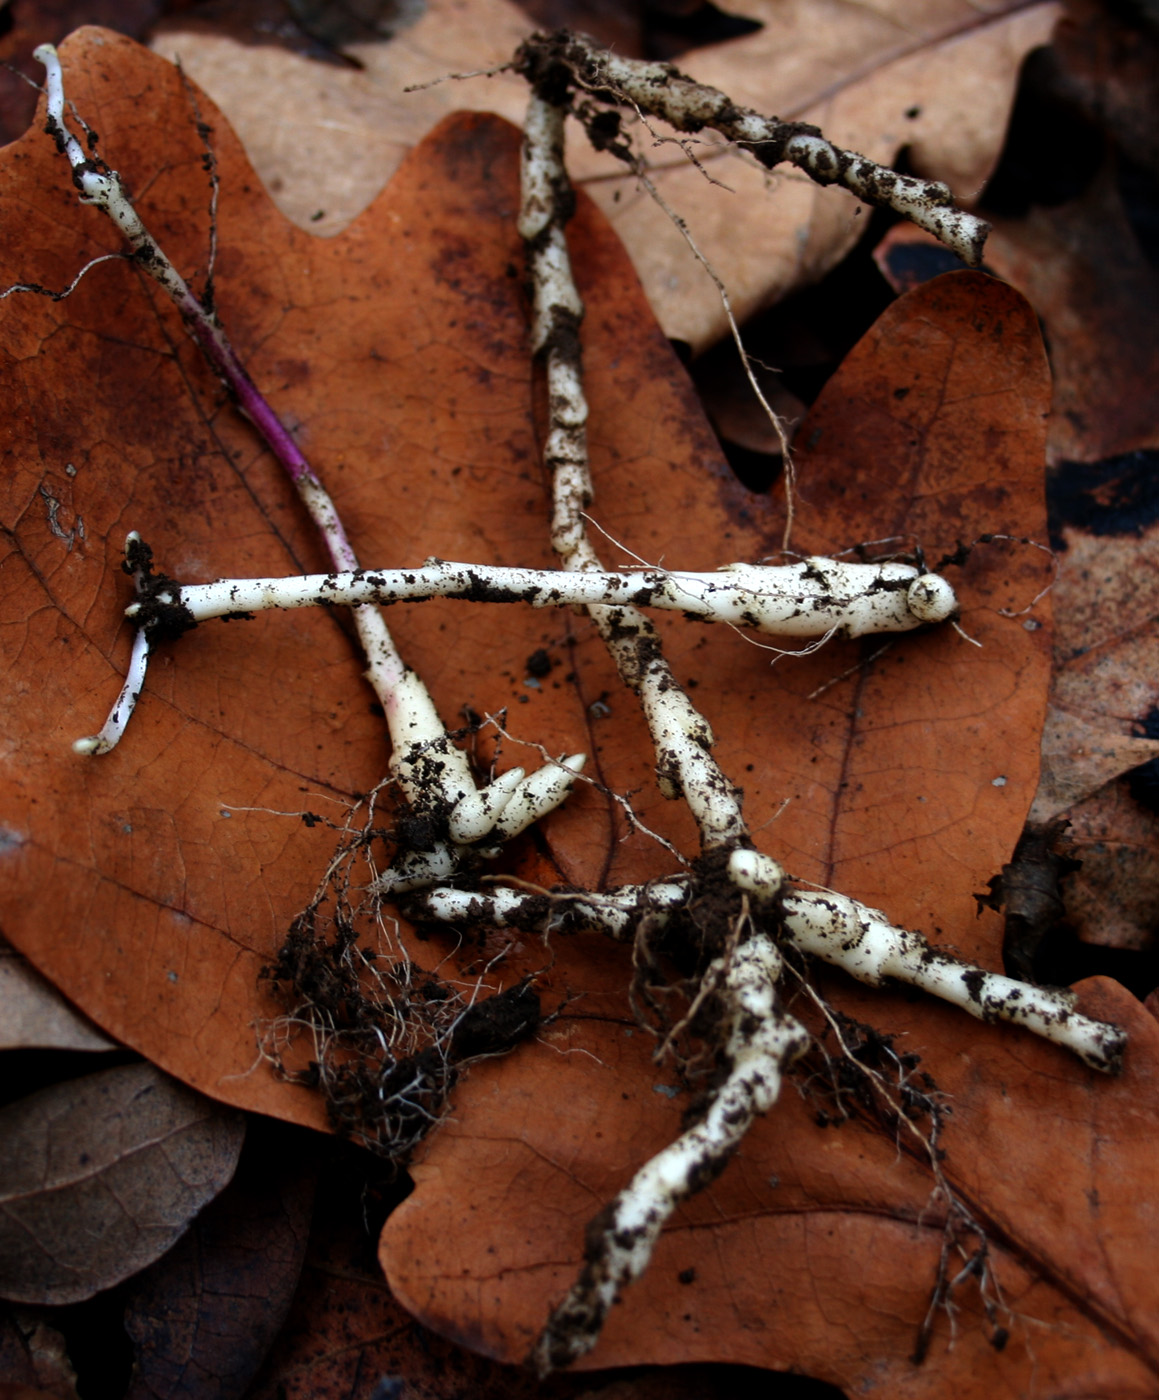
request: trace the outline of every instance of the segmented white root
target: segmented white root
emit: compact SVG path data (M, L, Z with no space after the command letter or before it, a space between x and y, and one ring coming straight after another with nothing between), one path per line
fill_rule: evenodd
M816 557L783 566L732 564L710 573L646 570L623 574L594 570L576 573L437 561L416 569L376 570L257 579L222 579L206 585L182 585L180 594L158 599L167 605L179 603L195 621L244 612L339 604L346 606L445 597L476 601L524 603L534 607L565 606L655 608L678 611L707 622L721 622L784 637L858 636L910 630L954 617L959 607L953 589L944 578L901 563L857 564ZM126 612L136 618L144 605L135 602Z
M553 481L552 543L564 569L575 574L603 571L586 532L584 512L593 495L586 441L587 403L583 388L578 327L583 308L571 270L564 229L571 212L570 186L563 160L565 112L534 93L530 101L521 156L522 193L519 229L524 238L534 297L532 343L546 358L549 427L544 459ZM658 785L667 797L683 796L696 820L704 850L745 843L747 838L738 792L711 757L712 732L670 670L653 624L637 607L589 605L588 609L625 684L638 695L656 747Z
M569 84L602 103L620 102L686 133L696 133L710 127L728 140L746 149L768 169L789 160L821 185L838 184L867 204L890 208L937 237L970 266L980 266L989 224L954 207L952 191L944 184L901 175L861 155L833 145L816 127L782 121L740 106L718 90L690 79L671 64L627 59L599 49L581 35L567 32L532 36L520 49L515 64L532 85L558 92ZM615 151L617 137L605 132L602 145Z
M776 945L766 933L757 932L738 948L727 967L717 963L721 992L729 1008L730 1026L723 1050L729 1069L702 1122L685 1132L638 1171L631 1182L589 1226L583 1271L563 1302L555 1308L531 1358L541 1376L575 1361L594 1346L607 1314L621 1290L645 1271L661 1230L679 1203L720 1174L756 1116L767 1112L779 1096L784 1068L807 1049L811 1040L804 1028L780 1007L775 986L783 965Z
M1012 1023L1071 1052L1093 1069L1110 1074L1119 1070L1127 1038L1119 1026L1090 1019L1075 1010L1076 998L1070 989L1041 987L989 972L930 945L921 933L892 926L884 914L845 896L803 890L790 884L783 896L784 939L793 946L874 987L890 983L915 987L951 1004L981 1021ZM661 922L686 905L693 889L686 878L642 886L627 886L598 894L564 890L538 895L507 888L484 894L454 890L426 891L407 906L413 916L432 921L492 923L500 927L549 930L554 927L597 929L620 941L630 940L642 919ZM764 862L778 866L762 853L740 849L729 858L732 883L765 899L771 884Z
M922 934L891 926L885 915L844 896L795 890L784 899L786 933L796 947L842 969L860 981L876 987L890 981L924 990L986 1022L1007 1021L1022 1027L1069 1050L1094 1069L1112 1073L1119 1068L1126 1041L1125 1033L1117 1026L1091 1020L1075 1011L1076 997L1070 990L1034 986L967 964L930 945Z
M631 940L643 913L660 918L687 904L689 883L675 880L644 885L623 886L604 893L575 890L555 890L538 894L501 886L486 891L445 888L426 889L407 900L406 913L412 921L509 927L544 933L559 929L597 929L618 940Z

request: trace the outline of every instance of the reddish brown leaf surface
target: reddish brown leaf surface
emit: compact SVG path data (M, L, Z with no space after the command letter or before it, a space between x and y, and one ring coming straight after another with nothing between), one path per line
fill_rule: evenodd
M221 1098L316 1122L315 1101L252 1068L257 971L312 890L334 837L291 816L363 790L382 773L386 752L340 618L298 615L202 629L156 663L127 743L103 761L77 760L67 742L92 728L117 689L126 651L116 565L124 529L140 528L167 570L187 579L318 566L320 557L290 495L170 320L123 267L101 267L63 307L13 297L2 306L9 418L5 642L16 687L4 779L5 928L105 1028ZM318 244L276 218L223 125L220 305L241 350L332 486L364 559L384 565L440 557L547 564L546 493L539 473L514 224L517 136L491 118L448 122L406 163L389 190L341 240ZM1031 600L1042 574L1034 552L996 547L975 552L961 579L967 629L986 644L980 653L951 634L910 639L808 701L861 657L854 647L779 665L735 636L664 623L675 668L697 691L762 842L799 874L849 891L993 964L997 917L975 920L972 896L1007 858L1034 786L1046 671L1045 634L995 612ZM903 1364L927 1298L940 1221L923 1172L858 1128L822 1134L791 1094L783 1110L665 1243L654 1279L618 1312L596 1363L720 1355L864 1379L882 1363L894 1394L924 1394L939 1376L977 1374L1015 1394L1029 1373L1024 1333L997 1359L970 1322L951 1361L914 1373ZM542 1043L470 1078L421 1172L421 1188L388 1232L388 1268L409 1304L464 1340L517 1360L574 1265L583 1222L680 1120L626 1015L626 966L597 939L566 943L544 990L586 994ZM967 273L920 290L875 327L806 433L798 548L829 549L912 530L931 554L985 531L1042 534L1040 485L1045 378L1033 317L1014 292ZM984 1203L1015 1306L1047 1318L1054 1370L1151 1383L1127 1343L1091 1343L1093 1315L1145 1351L1145 1326L1114 1303L1114 1282L1134 1267L1065 1216L1086 1199L1059 1163L1089 1156L1103 1114L1135 1153L1146 1114L1146 1021L1131 1054L1141 1083L1097 1084L1058 1052L927 1007L847 997L868 1019L906 1027L956 1101L960 1181ZM585 204L574 231L584 297L598 520L639 555L693 568L768 554L779 536L778 513L732 484L612 236ZM392 625L447 716L508 706L515 739L593 751L597 773L685 850L694 844L689 821L653 794L649 742L584 620L433 603L392 613ZM182 267L198 268L206 246L199 150L173 70L108 35L85 33L68 50L71 93ZM25 278L63 286L87 253L116 245L92 211L77 210L63 167L35 132L4 154L0 206L22 211L3 258ZM637 833L625 840L615 809L588 788L547 824L538 872L586 883L662 874L671 859ZM1022 1156L1030 1199L987 1197L987 1154L1012 1153L1003 1125L1038 1094L1043 1119ZM525 657L542 646L562 663L539 691L523 686ZM1081 1244L1079 1260L1049 1252L1061 1217ZM691 1242L696 1281L677 1285L675 1256ZM1118 1230L1123 1201L1098 1173L1090 1167ZM1115 1160L1117 1186L1139 1164ZM87 538L61 540L79 515Z
M184 579L319 567L319 552L287 488L169 318L125 267L103 266L63 305L15 296L3 304L7 391L5 619L10 744L4 765L4 925L15 942L107 1029L188 1081L232 1102L317 1122L316 1101L253 1067L258 970L312 891L334 838L292 814L338 804L380 777L387 753L341 618L305 613L202 629L156 661L126 744L100 762L78 759L68 741L91 730L116 692L128 645L117 564L124 530L140 528L166 569ZM330 483L364 559L386 564L440 557L548 564L546 491L538 469L515 230L517 135L492 119L464 117L439 130L362 220L338 241L318 242L283 224L256 186L227 127L216 131L223 178L219 301L237 342ZM900 642L878 668L803 701L859 655L839 648L769 671L768 655L734 636L665 622L677 673L695 682L759 830L792 798L770 841L801 876L834 882L972 946L990 925L974 925L970 893L1002 864L1034 778L1035 757L1023 738L1041 720L1042 640L992 610L1034 595L1028 555L975 554L967 574L965 623L988 645L981 653L949 635ZM800 547L837 547L904 529L908 500L930 551L985 529L1039 529L1036 477L1043 377L1033 326L1017 297L972 274L929 291L880 334L899 338L881 413L859 441L830 428L806 467L805 500L834 506L798 537ZM732 482L611 233L585 204L574 233L584 294L598 519L640 555L696 568L768 554L780 532L774 512ZM654 794L650 743L588 623L564 616L434 602L392 613L392 626L447 717L510 707L514 739L594 751L596 772L685 849L695 844L690 820ZM199 148L175 71L121 39L85 30L67 51L71 91L179 264L196 269L206 246ZM86 255L117 245L93 211L78 209L62 163L35 131L4 153L5 265L46 284L63 285ZM658 874L671 860L640 834L626 840L611 805L585 788L545 828L559 877L586 883ZM525 657L541 646L562 663L539 691L523 686ZM927 876L908 868L923 835L937 848L939 869ZM995 349L979 370L964 359L962 336ZM946 863L958 863L952 908L943 890ZM937 327L937 307L958 308L950 331ZM612 713L597 720L587 707L604 694ZM80 516L84 542L60 537Z
M1159 825L1153 796L1140 801L1140 779L1115 782L1120 775L1155 758L1159 733L1159 666L1154 621L1159 605L1154 487L1159 399L1159 343L1155 332L1159 282L1126 216L1110 160L1079 199L1054 208L1031 207L1023 218L1002 218L987 247L987 261L1029 297L1044 324L1055 381L1048 446L1051 535L1058 574L1053 596L1057 618L1051 705L1043 740L1043 770L1030 817L1038 825L1060 816L1070 823L1066 849L1083 863L1062 885L1067 921L1087 942L1134 949L1153 946L1159 901L1155 872ZM1087 103L1140 160L1149 157L1152 122L1127 120L1150 109L1153 65L1139 60L1155 43L1140 30L1131 41L1111 15L1091 13L1081 42L1073 27L1060 29L1064 61L1100 75ZM932 255L931 240L920 231L898 224L874 254L896 288L907 271L923 276L922 257Z
M935 1008L898 998L841 995L842 1008L884 1027L905 1026L904 1050L920 1052L953 1104L953 1117L944 1139L946 1173L988 1231L997 1276L1014 1316L1005 1351L992 1350L971 1289L962 1288L954 1349L943 1317L923 1367L908 1361L935 1275L944 1217L927 1172L887 1136L858 1127L818 1128L812 1106L792 1092L751 1135L721 1179L684 1207L658 1247L650 1271L615 1310L590 1364L722 1358L778 1368L791 1365L857 1393L894 1397L1155 1395L1154 1211L1149 1201L1159 1028L1128 994L1109 983L1091 983L1085 1006L1127 1024L1132 1037L1127 1075L1111 1084L1070 1066L1046 1046L961 1026ZM542 1046L472 1074L469 1106L441 1131L416 1174L419 1189L387 1223L383 1254L393 1289L423 1320L462 1342L510 1359L527 1353L549 1301L561 1297L578 1266L584 1222L630 1177L632 1167L680 1131L683 1104L652 1089L663 1077L649 1062L650 1046L609 1008L605 1024L572 1024L550 1032Z
M924 1367L907 1360L930 1297L944 1218L926 1170L886 1136L858 1127L819 1129L812 1106L789 1093L718 1182L689 1204L663 1239L650 1273L615 1312L590 1364L721 1358L797 1368L860 1392L893 1396L1154 1394L1157 1351L1144 1230L1137 1194L1150 1175L1156 1026L1113 984L1091 986L1090 1008L1131 1024L1129 1075L1117 1083L1098 1080L1043 1045L971 1024L928 1004L844 990L839 1003L857 1018L906 1032L899 1046L919 1054L953 1103L945 1171L989 1234L999 1279L1014 1315L1005 1352L990 1349L973 1299L963 1296L955 1349L944 1317ZM469 1344L511 1360L527 1353L550 1300L560 1297L578 1265L584 1223L646 1157L679 1131L683 1106L624 1011L611 969L597 988L591 955L576 942L563 948L555 980L588 991L582 1022L562 1023L508 1062L478 1069L415 1172L418 1188L383 1231L383 1261L394 1290L428 1323ZM932 534L940 505L970 539L972 513L1000 513L1019 479L1018 462L1041 452L1044 400L1040 360L1018 348L1027 313L1013 293L972 276L952 276L899 301L848 360L802 429L806 538L822 548L834 518ZM980 656L917 640L844 684L842 768L828 786L830 824L812 846L819 877L885 904L994 965L994 928L973 918L971 845L1001 823L1002 784L1033 781L1030 744L996 745L979 708L990 669L1006 663L1042 704L1043 634L977 609L965 624L987 643ZM766 838L810 875L807 820L826 811L798 776L798 799ZM827 732L813 717L836 692L796 711L799 739L776 750L779 771L797 755L806 774ZM1018 560L1026 603L1039 576L1030 552L1004 558L982 551L974 567L994 570ZM956 792L971 813L954 834L924 813L934 798L952 815ZM910 769L906 761L925 730L939 747ZM984 768L970 783L955 768L970 747ZM769 689L783 705L797 671L785 669ZM922 722L904 720L922 704Z

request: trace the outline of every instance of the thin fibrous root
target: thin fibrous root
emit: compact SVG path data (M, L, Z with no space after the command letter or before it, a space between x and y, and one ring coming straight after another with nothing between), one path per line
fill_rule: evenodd
M205 585L182 585L179 596L158 597L159 605L184 607L194 621L259 611L329 605L387 604L441 597L474 601L524 603L534 607L562 606L655 608L786 637L849 637L911 630L955 617L959 608L954 590L944 578L896 561L862 565L813 556L789 565L732 564L712 572L679 572L649 569L615 574L596 570L566 574L559 571L432 561L416 569L373 570L255 579L222 579ZM149 604L138 600L127 609L127 615L148 625Z
M722 1057L729 1068L702 1121L682 1134L637 1172L628 1186L588 1226L584 1266L568 1296L553 1311L530 1359L541 1375L570 1364L591 1349L620 1290L644 1272L662 1228L679 1203L720 1174L756 1116L767 1112L777 1099L785 1068L808 1048L811 1040L804 1028L781 1008L775 986L781 971L781 955L769 934L758 931L738 948L720 977L719 990L731 1012Z
M833 145L816 127L765 116L734 103L725 93L689 78L671 64L628 59L606 52L581 35L563 31L532 36L519 49L514 65L537 91L549 95L558 106L567 102L569 90L577 89L606 104L626 104L683 132L694 133L710 128L751 154L768 169L788 160L821 185L838 184L866 204L893 209L939 239L971 267L980 266L989 224L954 207L953 193L945 184L901 175L861 155ZM601 136L606 148L624 142L617 124L608 123Z

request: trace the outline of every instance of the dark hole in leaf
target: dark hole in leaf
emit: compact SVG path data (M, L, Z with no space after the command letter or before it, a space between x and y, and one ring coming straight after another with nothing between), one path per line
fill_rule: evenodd
M671 59L690 49L737 39L758 32L764 27L761 22L744 16L728 13L707 0L658 0L642 6L644 25L644 57L656 59Z
M1128 772L1126 776L1128 788L1134 800L1150 810L1159 813L1159 759L1154 759ZM1152 706L1139 723L1137 732L1143 737L1159 740L1159 707Z
M1153 267L1159 268L1159 179L1154 172L1118 153L1116 160L1116 181L1125 212L1144 255Z
M56 1309L45 1310L50 1321L65 1337L69 1358L77 1374L77 1392L81 1400L122 1400L130 1381L133 1363L133 1348L123 1326L125 1295L130 1284L129 1280L123 1284L80 1303Z
M1086 977L1103 976L1115 979L1139 999L1143 999L1159 985L1159 946L1143 951L1102 946L1086 943L1067 924L1059 924L1043 943L1034 961L1034 974L1039 982L1052 985L1070 985Z
M899 286L907 290L944 273L961 270L964 266L961 260L950 250L940 245L900 242L890 247L886 256L891 275Z
M1142 449L1091 463L1064 461L1047 474L1048 517L1051 546L1056 549L1066 549L1063 528L1069 526L1095 536L1140 534L1159 519L1159 450Z
M981 211L1020 218L1034 205L1054 207L1079 197L1090 183L1102 162L1105 149L1105 135L1065 96L1055 54L1048 47L1033 50L1024 61L1002 155L980 201Z

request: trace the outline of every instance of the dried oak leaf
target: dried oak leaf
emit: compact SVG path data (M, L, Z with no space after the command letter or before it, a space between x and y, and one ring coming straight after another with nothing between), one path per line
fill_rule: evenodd
M1159 821L1153 801L1146 806L1135 799L1135 784L1129 779L1113 782L1068 810L1067 848L1082 865L1063 881L1062 892L1067 919L1082 941L1100 946L1137 950L1153 949L1159 929Z
M831 139L891 166L904 146L918 174L947 181L966 200L977 192L997 160L1023 55L1048 39L1058 5L1005 0L980 9L964 0L882 0L871 6L840 0L731 0L729 11L761 24L757 33L684 53L676 61L681 69L763 112L820 124ZM367 205L404 153L432 124L459 106L479 106L520 122L526 103L526 87L510 74L404 92L457 71L489 69L504 64L533 24L508 0L429 0L424 16L387 42L350 45L363 70L346 70L221 33L214 18L182 13L167 21L153 41L159 51L180 61L230 117L283 212L300 225L335 232ZM716 184L671 145L656 148L643 131L643 152L653 158L664 198L687 219L699 245L727 285L740 318L819 278L845 255L865 226L856 202L842 191L821 189L786 168L772 179L762 167L707 141L692 148ZM578 132L568 144L574 174L610 218L624 242L665 333L701 349L727 332L716 286L689 257L685 241L666 215L612 157L597 155Z
M256 974L324 864L333 835L285 815L366 789L386 758L340 617L265 618L193 633L153 673L127 744L99 764L76 761L66 745L115 694L126 648L115 587L120 532L140 527L170 571L188 577L317 565L318 551L289 494L167 316L144 296L128 268L104 267L62 308L10 297L4 308L9 400L12 609L20 764L5 769L5 854L16 893L3 912L12 937L107 1026L220 1096L312 1121L314 1101L251 1068ZM329 479L365 558L381 563L448 557L549 563L515 233L517 135L490 119L467 116L445 125L399 173L389 192L341 239L321 244L279 223L224 126L216 134L224 177L220 301L241 350ZM755 828L768 827L786 795L795 799L767 839L800 875L829 881L986 958L996 945L996 920L973 921L972 893L1003 863L1033 788L1046 673L1045 636L995 612L1033 598L1041 573L1031 551L991 548L972 554L962 582L966 626L987 644L979 654L951 634L905 640L810 701L805 698L862 658L860 648L834 648L770 673L766 654L730 636L664 623L677 673L699 687L725 766L743 779ZM969 273L923 289L875 328L842 389L844 412L810 430L800 547L822 549L914 528L932 553L983 531L1042 533L1038 475L1046 384L1033 319L1015 293ZM585 297L598 519L639 554L697 567L771 552L780 514L731 482L608 228L583 204L575 225L576 260ZM654 796L648 738L584 620L433 602L391 615L405 652L431 681L444 714L512 706L509 728L558 752L585 734L599 774L617 790L634 788L644 818L687 849L695 839L686 818ZM181 264L195 270L205 248L198 147L179 80L161 63L108 36L87 32L69 49L71 91ZM556 1212L546 1257L566 1259L583 1220L679 1114L651 1085L646 1045L624 1034L626 969L600 940L573 940L544 988L587 991L581 1011L551 1034L579 1036L593 1011L611 1019L605 1062L635 1053L631 1097L666 1111L633 1127L573 1203ZM5 154L34 241L14 237L4 257L27 277L62 286L83 254L116 245L91 211L77 211L57 160L32 135ZM582 884L663 873L670 859L637 831L624 841L616 807L586 788L544 827L541 863ZM1040 1055L1054 1080L1088 1086L1060 1052L897 1000L896 1018L962 1068L991 1057ZM542 1048L517 1055L534 1088L507 1111L549 1121L543 1101L562 1066L563 1108L598 1100L607 1082L587 1060ZM929 1276L928 1228L883 1223L912 1243L921 1280L906 1294L879 1251L854 1267L851 1289L876 1268L901 1318L883 1327L891 1356ZM524 1214L513 1242L540 1220L527 1206L519 1141L475 1142L477 1156L511 1164L500 1196ZM928 1180L867 1134L866 1152L885 1203L898 1174L927 1202ZM568 663L537 689L524 686L526 658L540 648ZM788 1152L824 1152L838 1138L806 1127L778 1137ZM479 1074L462 1098L491 1112L495 1081ZM446 1324L488 1348L508 1345L471 1320ZM81 514L87 538L71 550L49 524L72 530ZM50 518L38 486L49 474L59 511ZM982 1075L981 1110L1006 1103ZM35 892L53 905L35 921L25 912ZM567 1129L551 1160L575 1157ZM877 1216L840 1210L866 1233ZM1084 1089L1100 1112L1106 1085ZM659 1341L637 1337L632 1360ZM81 228L81 249L59 230Z
M959 1284L954 1346L942 1315L924 1365L909 1360L936 1275L945 1217L925 1166L891 1135L855 1122L821 1129L813 1105L788 1090L772 1115L753 1130L720 1180L684 1206L658 1246L650 1270L613 1313L589 1365L722 1359L804 1372L859 1394L905 1397L1154 1396L1157 1355L1151 1183L1159 1027L1134 999L1111 983L1087 983L1084 1008L1127 1024L1132 1039L1126 1076L1112 1085L1066 1065L1049 1048L962 1026L925 1003L842 992L841 1009L889 1030L906 1027L897 1049L921 1054L954 1108L943 1140L946 1176L989 1236L990 1262L1009 1308L1007 1345L994 1351L973 1289ZM646 1157L680 1132L683 1102L660 1093L650 1047L608 1000L587 1002L592 1019L560 1025L539 1049L478 1069L416 1172L417 1192L387 1223L382 1257L393 1292L430 1327L502 1360L525 1356L550 1304L564 1293L579 1263L584 1224Z
M1108 159L1082 196L1055 207L1033 207L1021 218L993 216L994 229L986 248L986 264L1025 294L1043 320L1055 383L1048 456L1052 464L1095 461L1159 445L1159 330L1159 275L1127 217L1113 159Z
M186 1228L196 1213L222 1189L234 1172L244 1132L244 1120L163 1075L153 1065L137 1064L105 1070L78 1080L62 1082L0 1109L0 1296L25 1303L58 1304L80 1301L129 1277L163 1254Z
M333 849L333 831L296 813L336 812L383 774L387 748L343 614L299 613L201 628L155 660L127 742L100 761L77 758L69 741L92 728L118 690L128 648L118 556L126 528L139 528L169 573L188 579L321 568L321 552L291 492L169 314L127 265L102 264L64 304L14 295L0 306L4 385L5 671L10 728L2 775L0 916L13 942L104 1028L186 1081L227 1101L307 1122L322 1121L317 1098L254 1067L255 1022L281 1008L258 992L258 974L309 897ZM384 565L443 558L550 565L516 232L518 134L492 118L463 116L433 134L369 212L338 240L316 240L285 224L263 194L225 122L213 120L222 181L218 302L243 356L328 480L363 558ZM798 875L846 888L931 931L947 927L966 952L987 946L998 924L974 923L972 897L1008 856L1035 778L1046 637L994 612L1034 597L1039 569L1034 552L994 548L974 552L962 578L965 625L987 645L980 653L951 634L900 640L878 664L806 700L862 656L850 645L769 670L769 654L728 632L661 621L677 673L699 689L725 767L745 783L751 823L762 832L791 798L769 839ZM814 511L797 546L830 550L914 528L931 554L985 530L1041 530L1037 469L1045 382L1035 328L1017 296L972 273L930 289L876 333L895 347L880 408L823 431L802 488ZM697 568L770 554L780 537L780 510L735 484L610 229L583 200L572 234L588 313L585 330L598 520L637 555ZM404 653L428 681L444 716L510 710L503 764L523 760L522 742L593 753L593 771L682 849L696 847L691 819L656 794L648 734L586 619L435 600L390 614ZM179 77L166 62L104 32L82 31L65 50L69 88L177 263L195 273L207 242L202 153ZM86 257L118 246L97 213L77 207L64 165L37 130L0 155L0 227L4 264L45 285L65 286ZM544 826L549 878L589 885L668 873L671 858L639 831L626 836L617 806L586 785ZM526 658L542 648L558 666L536 687L526 686Z
M1139 780L1113 781L1159 755L1159 646L1153 622L1159 607L1156 469L1159 351L1155 330L1159 283L1128 223L1108 165L1081 198L1058 208L1033 208L1025 218L1000 220L987 248L987 259L1029 298L1044 322L1054 376L1054 398L1048 442L1048 502L1057 573L1053 594L1057 619L1051 701L1044 732L1040 784L1028 818L1039 835L1058 817L1072 824L1071 852L1084 863L1065 883L1065 915L1086 942L1141 948L1153 942L1158 908L1153 856L1159 845L1159 817L1131 796ZM921 231L898 224L874 254L894 285L946 255Z
M1159 610L1159 572L1154 563L1159 534L1154 451L1138 450L1096 462L1060 462L1048 476L1051 534L1059 569L1054 594L1058 616L1051 701L1043 744L1043 772L1030 816L1038 824L1059 816L1070 822L1073 853L1084 863L1063 885L1067 917L1084 941L1117 947L1146 948L1154 942L1159 902L1154 871L1159 834L1154 775L1159 731L1159 646L1153 621Z
M976 1294L958 1284L955 1323L940 1315L924 1366L909 1360L935 1282L947 1214L907 1136L859 1122L820 1128L813 1102L791 1092L748 1138L723 1176L679 1211L643 1281L628 1292L586 1365L721 1359L800 1370L856 1392L909 1397L1154 1395L1159 1358L1151 1252L1156 1220L1140 1202L1150 1180L1158 1028L1134 999L1110 982L1084 986L1087 1009L1128 1024L1132 1043L1123 1080L1100 1080L1050 1047L968 1022L926 1001L831 985L837 1006L860 1021L900 1033L897 1050L919 1055L952 1105L942 1169L988 1237L991 1260L1008 1309L1004 1350L992 1347ZM525 1357L550 1305L575 1277L586 1222L648 1156L679 1132L685 1104L622 1004L623 969L593 941L557 941L552 983L583 998L532 1047L475 1071L413 1170L417 1190L386 1223L381 1258L392 1289L429 1327L504 1360ZM911 639L809 705L801 699L833 657L777 666L763 702L787 715L779 744L746 748L765 755L791 805L763 838L795 869L889 908L994 967L997 926L972 916L974 844L1018 828L1033 773L1046 675L1045 630L968 605L965 625L986 643L978 654L951 637ZM952 518L968 540L980 514L1009 510L1017 493L1031 531L1043 524L1031 485L1041 461L1047 388L1025 305L1011 290L968 273L933 282L894 304L831 382L802 431L802 542L818 547L853 520L885 536L912 526L927 540ZM969 562L991 584L990 607L1027 604L1045 575L1037 550L980 546ZM996 742L984 709L1001 683L1027 707L1022 735ZM1020 596L993 586L995 573L1018 563ZM722 687L745 693L728 672L707 671ZM839 737L833 770L823 767L826 741ZM949 821L961 772L960 822ZM1022 795L1002 810L1011 785Z
M289 1312L304 1260L314 1193L315 1166L304 1133L256 1118L250 1124L236 1174L218 1197L201 1212L174 1248L131 1282L125 1313L125 1328L134 1345L135 1365L126 1400L238 1400L246 1391Z

